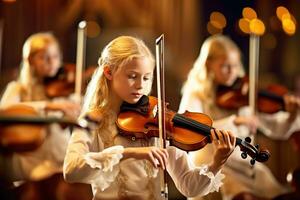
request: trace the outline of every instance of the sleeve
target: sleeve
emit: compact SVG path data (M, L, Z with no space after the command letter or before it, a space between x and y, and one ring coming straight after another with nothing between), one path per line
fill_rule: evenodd
M258 116L258 129L264 134L272 139L287 140L295 131L300 130L300 118L299 113L297 116L294 121L289 121L289 112L280 111L279 112L272 114L262 113L258 113L257 118ZM251 107L247 106L239 109L239 115L244 116L249 116L251 112L250 113L250 108Z
M179 107L178 113L184 113L185 111L198 112L203 112L203 106L201 100L194 95L187 92L185 92L182 97Z
M199 167L195 167L192 162L188 158L187 153L174 147L170 146L167 150L168 150L170 160L168 164L167 169L175 184L178 190L183 194L188 197L194 197L199 195L203 196L211 192L218 191L222 184L222 180L225 176L220 171L215 174L209 171L208 165L203 165Z
M17 104L24 104L32 107L40 113L42 114L44 111L45 106L46 108L46 101L22 101L21 94L23 89L21 85L21 84L16 81L11 81L7 86L1 98L0 105L1 108L5 108L12 105Z
M299 113L297 116L295 120L291 122L289 120L289 113L281 111L274 114L270 114L260 113L259 116L259 127L265 135L273 139L277 139L284 140L288 139L293 133L294 132L300 130L300 118Z
M73 133L69 142L64 162L63 171L65 180L69 182L78 182L91 184L95 185L101 189L102 191L109 187L119 173L119 163L122 156L124 150L122 146L114 146L104 149L102 141L98 142L98 137L81 129L76 129Z

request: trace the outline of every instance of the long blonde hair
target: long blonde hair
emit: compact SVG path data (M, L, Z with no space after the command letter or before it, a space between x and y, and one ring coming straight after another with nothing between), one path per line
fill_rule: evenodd
M187 81L183 84L182 93L189 91L191 95L195 95L201 99L204 103L210 107L214 104L215 98L215 93L214 76L207 68L207 60L212 60L220 57L221 56L225 56L231 51L237 51L241 58L241 53L238 47L230 38L223 35L213 35L205 40L201 48L199 55L194 64L188 75ZM244 76L244 71L242 63L240 63L240 67L238 76L240 77Z
M120 36L113 40L104 48L98 61L98 67L88 85L84 100L82 112L81 116L85 116L88 112L98 112L102 114L103 118L101 127L107 125L106 120L110 117L105 117L105 115L108 115L112 105L110 105L110 94L109 81L103 74L104 67L108 66L113 74L117 69L133 59L142 57L147 58L154 64L154 58L151 52L142 40L129 36ZM148 92L150 93L151 88L151 84L149 84Z
M36 54L38 52L45 49L51 44L57 45L58 48L60 52L60 48L59 43L58 41L52 33L48 32L40 32L42 33L37 33L30 36L25 42L23 46L22 56L22 60L20 68L20 72L18 80L21 84L24 89L26 98L28 100L33 100L31 99L32 93L32 89L34 86L34 79L37 77L34 77L34 72L31 66L30 65L30 58Z

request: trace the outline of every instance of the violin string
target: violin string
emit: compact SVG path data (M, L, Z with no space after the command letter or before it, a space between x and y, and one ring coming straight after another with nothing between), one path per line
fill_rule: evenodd
M184 125L187 125L201 131L204 131L205 135L208 136L210 135L210 129L211 129L213 128L209 126L196 121L192 119L186 118L185 116L178 114L174 115L179 118L178 119L182 122L183 122Z
M192 119L186 118L185 116L178 114L175 116L177 117L186 125L191 126L197 129L197 130L204 131L207 137L208 136L210 135L210 129L214 128L213 127L203 124ZM238 138L236 138L236 145L242 145L242 139Z

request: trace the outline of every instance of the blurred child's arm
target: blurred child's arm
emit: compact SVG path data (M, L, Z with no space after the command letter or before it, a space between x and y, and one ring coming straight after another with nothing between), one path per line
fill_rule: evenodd
M288 139L292 133L300 129L300 114L297 115L293 121L289 121L289 114L290 113L281 111L274 114L270 114L260 113L259 116L259 127L265 135L273 139L277 139L284 140Z

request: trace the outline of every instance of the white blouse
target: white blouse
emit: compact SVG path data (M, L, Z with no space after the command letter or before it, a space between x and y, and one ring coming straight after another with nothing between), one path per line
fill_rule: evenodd
M113 199L147 199L151 200L156 199L161 199L160 194L160 180L158 170L154 168L148 160L137 160L132 158L121 160L124 148L129 147L137 147L150 146L154 144L152 139L148 140L140 139L132 140L117 134L118 132L113 119L108 129L102 130L100 134L106 135L111 134L113 139L111 146L105 147L103 139L96 132L90 133L84 130L75 129L70 139L64 163L64 175L66 180L70 182L78 182L91 184L93 189L94 199L104 200ZM210 192L218 191L222 183L224 176L220 171L215 175L208 171L208 165L203 165L200 167L195 167L188 159L187 153L172 146L168 146L167 150L169 154L169 158L167 170L179 191L186 196L204 195Z

